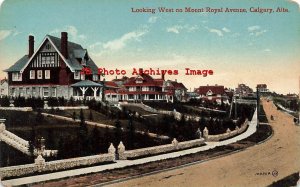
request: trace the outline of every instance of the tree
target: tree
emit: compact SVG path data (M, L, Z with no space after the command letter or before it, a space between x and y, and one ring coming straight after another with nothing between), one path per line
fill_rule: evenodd
M135 127L133 123L133 116L134 115L130 114L128 116L128 132L129 130L128 139L128 143L130 148L134 148L135 138Z
M80 122L79 129L78 133L77 138L79 152L80 156L81 154L82 156L87 154L87 145L86 147L88 139L87 136L88 131L85 121L83 110L81 108L80 113Z
M91 109L89 115L89 120L92 121L93 121L93 114Z
M121 134L122 130L121 127L121 123L117 117L117 120L115 122L115 137L116 143L120 142L121 140Z
M30 136L29 145L28 152L29 150L30 155L32 158L33 160L34 158L34 150L36 146L36 134L34 126L31 127L31 132Z
M72 119L75 121L77 116L75 110L72 115Z
M101 150L100 151L101 146L100 137L100 133L99 129L95 126L92 131L89 140L90 138L91 143L90 144L91 146L90 151L95 154L95 153L99 153Z
M37 125L41 124L42 123L43 123L44 118L42 114L41 113L41 109L38 109L37 112L35 123Z
M64 147L65 149L64 145L64 141L62 137L60 137L58 143L58 151L57 155L58 159L62 159L65 158Z

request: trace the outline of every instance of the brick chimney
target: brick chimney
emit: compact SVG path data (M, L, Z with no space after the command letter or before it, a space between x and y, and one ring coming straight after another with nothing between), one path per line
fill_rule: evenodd
M34 51L34 36L30 35L29 34L29 39L28 54L28 58L29 58L33 55Z
M63 56L67 59L68 59L68 33L66 32L61 32L61 52Z
M139 75L143 75L143 68L139 68Z
M165 75L166 74L162 73L161 78L163 80L165 80Z

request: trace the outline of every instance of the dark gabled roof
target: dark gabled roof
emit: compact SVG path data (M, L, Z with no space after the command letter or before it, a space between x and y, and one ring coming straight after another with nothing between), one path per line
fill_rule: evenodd
M83 67L78 61L76 58L81 58L81 56L83 56L87 55L87 50L82 48L82 46L76 43L75 43L68 41L68 49L69 57L66 61L67 65L73 70L77 70L79 71L83 69ZM25 67L29 60L28 55L25 55L13 65L5 71L10 72L15 72L20 71ZM58 50L60 53L61 51L61 39L50 35L45 36L53 43ZM87 60L86 66L91 68L93 74L98 74L98 67L94 62L89 56L88 62Z
M71 85L71 87L102 87L103 85L104 84L94 82L89 80L83 80L81 81Z
M75 70L82 70L83 66L80 64L76 58L82 58L87 54L87 50L85 49L80 45L79 44L68 41L68 49L69 57L67 60L71 68ZM61 51L61 39L50 35L47 35L53 43L58 50ZM97 74L98 72L98 68L97 66L91 58L89 56L89 58L86 65L92 69L93 74Z
M21 58L14 64L10 67L7 69L3 71L7 72L18 72L25 66L28 61L29 60L28 55L25 55Z
M210 91L214 94L223 94L225 93L224 86L200 86L198 90L197 91L199 94L204 95L209 91Z

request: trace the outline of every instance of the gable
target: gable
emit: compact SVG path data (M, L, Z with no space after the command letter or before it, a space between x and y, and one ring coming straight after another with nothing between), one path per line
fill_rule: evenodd
M39 58L38 54L40 54L42 50L47 51L54 51L58 53L57 57L59 58L60 57L70 69L72 71L74 71L74 69L70 67L70 66L67 59L65 59L63 55L60 52L57 47L54 43L50 38L48 34L44 39L40 46L39 45L38 49L32 56L20 71L22 73L25 69L32 61L35 57L36 58L38 59L37 62L39 61ZM47 45L51 44L51 45L50 49L48 49ZM48 54L45 56L50 55L50 56L53 54ZM36 65L32 65L35 66L38 64L35 64ZM34 64L34 62L32 63Z
M59 55L58 52L56 52L55 48L51 42L50 43L49 39L46 39L39 49L33 56L34 57L30 59L27 67L36 68L55 67L60 67Z

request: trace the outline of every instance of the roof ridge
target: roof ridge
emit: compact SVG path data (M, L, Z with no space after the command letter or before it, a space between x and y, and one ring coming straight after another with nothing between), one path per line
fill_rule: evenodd
M61 38L51 35L47 34L46 36L47 36L51 38L51 37L56 39L61 40ZM78 45L82 48L84 47L80 46L82 45L68 40L68 43Z

